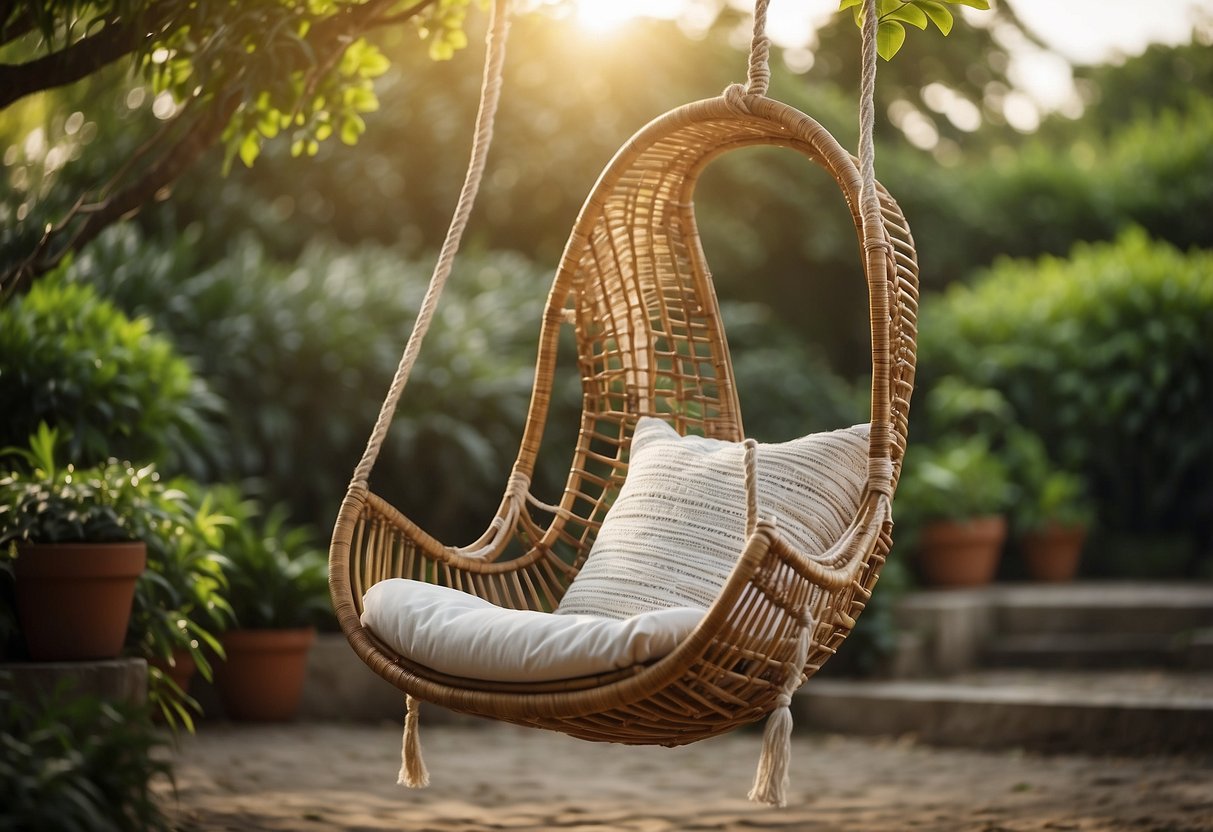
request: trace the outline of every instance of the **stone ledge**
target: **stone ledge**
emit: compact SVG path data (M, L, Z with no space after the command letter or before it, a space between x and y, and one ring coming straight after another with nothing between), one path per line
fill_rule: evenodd
M1213 744L1213 676L1202 674L1054 674L1005 674L993 672L947 680L891 682L812 680L794 698L793 708L798 724L831 732L874 735L910 735L930 744L986 748L1018 747L1044 751L1110 752L1136 754L1207 751Z
M0 688L13 691L16 695L28 701L43 699L61 689L74 695L92 695L100 698L140 705L147 701L148 673L146 660L140 658L121 658L110 660L71 662L42 662L0 663Z

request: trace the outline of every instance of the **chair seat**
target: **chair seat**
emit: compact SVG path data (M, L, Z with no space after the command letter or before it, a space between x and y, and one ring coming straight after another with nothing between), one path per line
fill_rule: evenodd
M398 655L442 673L470 679L503 682L543 682L601 674L660 659L674 650L695 629L707 611L691 607L654 610L621 620L586 614L555 615L543 612L506 609L472 595L450 588L407 579L389 579L373 585L364 595L361 622Z

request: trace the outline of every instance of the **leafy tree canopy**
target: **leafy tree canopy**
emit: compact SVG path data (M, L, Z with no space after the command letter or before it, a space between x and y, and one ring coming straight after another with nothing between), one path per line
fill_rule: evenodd
M157 93L171 96L173 114L102 189L83 196L61 220L48 228L31 254L0 277L0 289L11 290L21 279L47 271L68 251L83 245L113 221L138 209L190 166L214 143L223 140L226 166L237 156L250 165L266 139L288 132L294 154L313 155L330 135L352 145L365 129L363 114L379 106L371 81L386 70L390 62L371 38L377 32L411 23L435 59L448 57L466 42L463 26L470 0L63 0L32 0L0 6L0 110L36 92L73 84L119 62L131 67Z
M84 246L106 227L158 197L214 144L222 144L224 172L238 159L251 167L267 140L283 137L294 156L314 156L332 136L351 146L366 129L365 115L380 106L372 82L393 64L382 44L410 26L435 60L447 58L466 43L465 22L472 0L20 0L0 4L0 112L36 93L71 85L114 67L132 72L155 95L162 125L132 151L129 160L100 179L104 184L68 201L56 217L29 216L35 242L0 270L0 298L14 290L19 283L52 269L66 253ZM952 27L951 5L989 8L987 0L877 0L881 54L890 59L905 39L905 25L925 28L929 19L945 35ZM858 22L861 0L841 0L840 9L855 7Z

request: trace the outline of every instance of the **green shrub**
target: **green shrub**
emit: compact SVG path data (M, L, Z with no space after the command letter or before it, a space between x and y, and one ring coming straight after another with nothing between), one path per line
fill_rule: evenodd
M897 491L897 518L911 534L925 523L938 520L968 520L984 516L1002 514L1008 509L1013 494L1009 472L1005 464L991 449L990 441L984 435L964 438L950 438L933 445L915 443L907 452L904 470Z
M999 256L1032 257L1047 254L1064 255L1076 241L1111 240L1128 227L1141 226L1153 237L1183 248L1213 246L1213 100L1193 94L1184 109L1142 115L1119 124L1117 131L1107 136L1083 122L1069 123L1049 138L1036 138L942 171L935 160L901 151L881 166L883 179L901 203L918 243L924 286L935 289L969 277L974 269L992 264Z
M1208 346L1213 326L1213 253L1195 251L1185 254L1136 230L1122 234L1114 243L1078 244L1068 259L1045 257L1035 261L1001 261L969 287L955 287L933 304L924 304L920 357L921 380L927 389L951 375L974 387L998 390L1011 405L1015 421L1040 436L1057 466L1082 473L1097 504L1099 525L1110 532L1145 534L1182 534L1206 552L1213 551L1213 475L1207 463L1213 456L1213 433L1208 416L1213 410L1213 357Z
M170 764L158 753L164 742L151 725L144 708L79 696L55 695L33 706L14 697L0 680L0 828L16 830L61 830L69 832L168 830L172 828L150 789L151 781L172 776Z
M328 587L327 554L316 542L310 530L304 527L290 527L283 504L264 513L257 501L244 499L233 489L219 489L214 492L219 506L231 520L222 535L223 569L236 626L249 629L268 629L325 626L333 621Z
M0 308L0 401L4 402L5 417L0 428L0 445L22 445L42 421L61 429L67 444L67 457L79 465L91 465L112 457L160 462L170 469L198 470L209 439L207 421L219 404L167 338L153 332L148 318L130 319L109 301L99 297L93 288L69 280L70 263L36 282L29 292Z
M169 247L143 242L132 228L119 228L106 235L80 258L75 277L93 281L129 313L150 316L199 367L200 372L229 405L221 427L228 462L210 473L215 480L262 479L261 493L289 504L293 519L324 527L331 522L387 390L429 276L430 263L409 262L394 250L369 246L351 250L313 247L292 268L275 262L251 242L236 244L232 254L211 268L197 270L189 234ZM461 255L372 477L372 486L441 539L462 543L474 539L495 510L518 447L530 399L541 314L552 276L515 255L472 253ZM865 419L863 399L760 306L727 304L725 309L748 432L767 441ZM554 500L564 485L579 424L580 386L571 350L563 353L534 487L540 499Z
M852 384L831 370L818 352L780 322L772 310L762 304L725 302L721 308L733 361L746 432L764 442L785 441L811 433L869 421L867 386Z
M220 425L228 459L209 475L216 480L262 479L264 492L288 503L296 519L323 526L331 522L379 410L424 291L430 264L408 263L390 249L368 247L349 252L313 247L292 267L271 261L258 246L246 241L215 266L195 273L188 236L169 249L143 244L131 228L121 228L106 236L81 259L77 277L94 281L125 310L153 317L230 406ZM394 502L406 506L432 531L467 543L481 532L468 523L486 521L497 505L518 446L529 401L539 322L550 278L516 256L468 256L460 261L410 380L397 419L372 476L372 486ZM578 423L555 414L555 430L572 436ZM576 400L576 390L567 386L556 406ZM564 478L550 475L542 482L550 489Z

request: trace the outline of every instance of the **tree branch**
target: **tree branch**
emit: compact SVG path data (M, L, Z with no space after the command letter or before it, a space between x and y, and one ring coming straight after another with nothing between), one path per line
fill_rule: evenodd
M33 30L36 24L32 15L26 10L14 15L14 9L11 3L4 3L4 8L0 9L0 45L5 45L23 36Z
M182 136L145 169L135 182L107 197L149 149L167 134L168 126L141 147L98 193L98 201L89 203L90 193L83 194L61 220L49 228L26 259L0 275L0 299L8 296L24 283L56 267L67 254L83 247L110 225L132 215L190 168L220 137L244 101L239 73L209 104L192 125L186 124ZM59 75L35 88L44 89L84 77L134 48L133 34L142 30L145 38L152 27L115 24L54 55L17 66L0 66L0 109L26 93L9 97L8 80L18 73L51 58L58 58ZM314 44L312 72L329 72L352 39L371 28L406 21L436 1L424 0L403 12L384 16L396 0L372 0L362 5L346 7L342 12L317 23L309 39ZM73 59L68 53L87 44L88 48ZM108 32L109 41L99 40Z
M134 215L145 204L153 199L160 190L173 182L218 140L240 103L240 96L231 92L224 98L215 102L184 132L184 136L158 158L133 184L98 202L86 204L83 196L64 218L45 233L28 257L0 277L0 297L8 296L26 281L41 275L57 266L66 255L83 247L114 222ZM76 223L83 216L83 222Z
M426 8L434 4L437 0L423 0L411 7L393 15L381 16L376 18L370 26L379 27L400 23L408 20L414 17Z
M32 93L69 84L88 76L134 51L141 42L153 34L153 21L141 22L138 18L130 22L111 20L96 34L86 37L62 49L21 64L0 64L0 110Z

